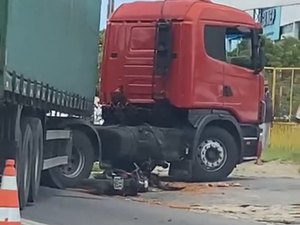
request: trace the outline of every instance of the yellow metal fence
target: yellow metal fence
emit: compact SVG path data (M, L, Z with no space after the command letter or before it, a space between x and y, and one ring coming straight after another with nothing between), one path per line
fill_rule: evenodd
M272 96L274 111L275 120L285 122L292 122L295 120L295 116L298 108L300 104L300 68L280 68L266 67L264 71L264 75L266 80L268 80L271 96Z

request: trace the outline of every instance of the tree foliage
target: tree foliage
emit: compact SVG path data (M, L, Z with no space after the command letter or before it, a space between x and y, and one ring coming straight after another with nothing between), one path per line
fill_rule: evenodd
M101 30L99 33L99 41L98 45L99 51L99 56L98 60L99 64L99 68L101 68L102 59L103 53L104 40L105 36L105 30Z
M287 37L277 42L273 42L269 39L265 39L265 50L266 54L267 66L278 67L299 67L300 65L300 40L297 39L292 37Z
M288 69L280 70L280 69L276 71L275 93L271 93L275 98L275 115L277 119L284 120L288 120L293 119L297 109L300 103L300 75L299 70L294 70L294 79L292 82L292 70ZM267 62L267 66L274 67L300 67L300 41L297 39L291 37L287 37L277 42L272 42L271 40L265 39L265 49ZM270 71L266 70L265 72L265 76L269 83L273 85L273 75L272 77L273 70ZM290 113L290 109L292 110Z

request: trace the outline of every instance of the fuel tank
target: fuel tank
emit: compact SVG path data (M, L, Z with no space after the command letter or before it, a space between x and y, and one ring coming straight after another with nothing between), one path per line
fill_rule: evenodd
M173 128L165 128L155 127L148 125L143 125L139 126L100 126L96 127L102 142L102 152L103 160L121 160L140 161L147 160L150 158L154 160L164 160L171 161L178 160L186 154L188 148L187 139L184 130Z

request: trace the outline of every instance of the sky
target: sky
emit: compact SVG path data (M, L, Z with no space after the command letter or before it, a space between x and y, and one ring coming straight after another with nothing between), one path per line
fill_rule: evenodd
M109 1L105 0L102 0L101 17L100 25L100 29L103 29L104 28L106 23L107 9L107 2ZM115 0L115 8L119 7L122 3L126 3L135 1L137 0ZM227 2L231 3L232 0L221 0L217 1L220 2ZM242 0L233 0L234 1L244 1Z
M263 0L265 1L259 0L247 0L249 1L243 0L213 0L213 2L215 2L232 6L243 10L256 8L263 7L267 7L284 4L288 4L299 3L300 1L300 0ZM101 20L100 25L100 29L104 29L106 22L107 0L102 0ZM121 5L119 4L136 1L134 0L115 0L115 8L116 8Z
M105 0L102 0L101 15L100 25L100 29L103 29L104 28L106 23L107 9L107 2L109 1ZM132 2L135 0L115 0L115 8L116 8L122 4L123 3Z

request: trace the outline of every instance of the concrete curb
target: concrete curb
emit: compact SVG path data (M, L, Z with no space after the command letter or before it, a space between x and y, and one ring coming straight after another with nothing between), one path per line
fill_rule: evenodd
M47 224L35 222L30 220L22 219L21 220L21 224L24 225L49 225L51 224Z

